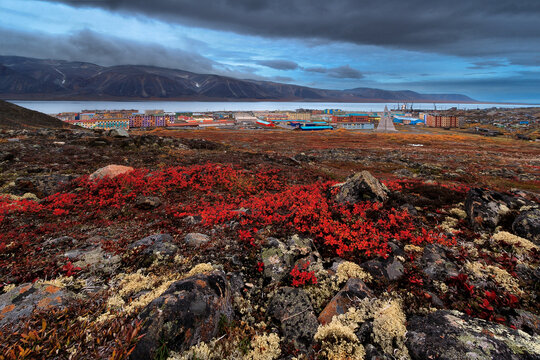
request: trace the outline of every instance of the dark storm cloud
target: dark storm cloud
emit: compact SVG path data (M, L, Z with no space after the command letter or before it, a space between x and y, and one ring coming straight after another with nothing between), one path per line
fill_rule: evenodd
M507 66L507 63L503 61L498 61L494 60L492 61L478 61L473 63L473 65L468 67L470 69L491 69L497 67L502 67Z
M287 60L260 60L262 61L257 61L257 64L271 68L279 70L294 70L299 68L299 66L296 62Z
M97 1L43 0L67 3L72 6L100 7L112 10L152 17L156 17L184 24L272 37L286 37L310 39L323 39L384 46L465 56L491 56L503 54L515 62L528 61L526 54L538 54L540 50L540 0L407 0L332 0L152 0L105 0Z
M0 27L0 49L9 49L10 53L20 56L90 62L105 66L122 64L141 65L148 65L174 68L201 73L214 72L219 64L198 54L177 49L169 49L158 45L136 42L102 35L89 30L84 30L70 35L58 36L22 32L6 29Z
M318 67L305 68L304 70L308 72L320 73L325 74L330 77L341 79L360 79L364 77L362 73L356 69L353 68L348 65L337 67L332 68Z

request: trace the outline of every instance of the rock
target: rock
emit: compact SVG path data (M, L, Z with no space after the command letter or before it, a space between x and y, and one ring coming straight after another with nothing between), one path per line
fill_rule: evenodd
M366 353L364 359L367 360L391 360L396 359L380 352L375 346L371 344L367 344L365 347L365 351Z
M129 133L124 129L118 128L117 129L113 129L109 131L108 130L108 135L112 137L123 138L130 137Z
M292 265L293 258L288 252L287 247L283 243L276 239L272 239L269 243L272 247L263 249L261 253L261 260L264 265L263 275L267 278L274 282L278 282L289 274L289 270Z
M5 294L0 295L0 327L7 325L17 325L22 318L29 316L36 310L45 310L53 308L61 308L66 305L73 296L73 294L58 287L53 285L43 284L29 284L21 284Z
M533 209L531 210L522 212L515 220L512 225L512 229L515 234L519 236L527 239L539 245L540 245L540 209Z
M141 253L145 255L154 255L171 256L175 254L178 250L178 246L174 242L173 237L169 234L156 234L143 238L131 244L127 247L131 249L139 247L144 246L146 247Z
M388 195L389 191L385 185L381 183L367 171L363 171L352 176L351 175L341 187L336 197L336 201L342 203L346 202L353 203L369 200L382 202L388 199Z
M393 172L394 175L399 178L410 178L414 177L415 174L409 170L405 168L401 168Z
M488 360L499 360L540 359L540 337L531 335L497 324L478 319L474 319L456 311L440 310L425 316L415 316L409 321L407 329L407 347L413 360L435 359L444 360L465 359Z
M120 265L121 260L120 256L109 253L104 251L100 245L86 249L75 249L64 254L64 256L73 261L73 267L79 267L83 270L85 270L90 274L102 274L109 275L113 274Z
M224 272L217 271L209 274L200 274L174 283L160 296L149 304L138 317L144 322L140 333L146 334L137 344L131 356L133 360L155 359L159 349L163 346L170 350L180 352L187 350L188 348L201 342L207 342L217 335L219 324L222 318L231 319L233 312L231 302L231 293Z
M156 197L137 196L135 206L140 209L145 210L149 210L154 209L160 206L161 204L161 200L157 197Z
M302 289L289 287L282 287L276 293L270 301L266 314L274 320L281 328L284 338L292 342L296 348L304 351L310 347L319 324L316 317L313 312L313 308L307 295Z
M53 175L41 175L22 177L16 178L14 187L9 191L16 195L22 195L26 193L32 193L36 195L40 198L46 197L58 193L75 178L73 175L51 174Z
M366 285L363 281L357 278L350 278L342 289L336 294L319 315L318 320L323 325L330 323L334 316L346 313L350 307L353 307L356 299L360 300L369 297L373 297L373 293Z
M295 234L288 239L287 243L289 250L295 257L308 255L312 253L313 241L308 238L302 238Z
M510 324L523 331L531 335L540 335L540 316L539 316L528 311L519 309L514 309L515 315L510 316Z
M125 174L130 172L134 170L134 168L126 166L118 165L109 165L95 171L95 172L90 175L89 179L92 180L98 180L107 177L113 178L119 175Z
M394 257L386 266L385 271L387 275L388 280L391 281L395 281L400 279L404 274L404 267L401 261Z
M441 281L445 280L449 277L457 276L459 273L457 266L450 261L448 259L443 248L436 244L430 244L425 247L421 261L423 265L423 271L428 278Z
M44 247L48 247L46 246L52 247L68 245L73 245L77 243L77 242L74 238L67 236L63 236L56 238L47 240L43 243Z
M512 200L507 196L497 192L485 190L477 188L473 188L468 193L465 202L465 209L470 223L476 228L494 229L499 223L504 215L510 212L510 208L506 205L512 203Z
M199 247L207 243L211 240L209 236L204 234L198 233L190 233L186 235L184 239L185 243L193 247Z
M384 266L382 262L378 260L373 259L365 262L359 265L363 268L363 269L375 278L382 278L386 276Z

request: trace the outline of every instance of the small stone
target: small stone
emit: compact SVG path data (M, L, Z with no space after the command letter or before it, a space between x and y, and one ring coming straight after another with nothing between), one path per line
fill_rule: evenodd
M393 281L399 280L404 274L404 267L402 263L397 259L394 257L392 261L386 266L386 272L388 279L388 280Z
M120 128L116 129L113 129L108 132L108 135L112 137L123 138L125 138L130 137L129 133L124 129Z
M143 246L147 247L142 251L142 254L147 255L154 255L171 256L175 254L178 250L178 246L174 244L174 238L169 234L156 234L144 238L133 243L128 248L132 249Z
M153 197L139 196L136 198L136 202L135 206L140 209L145 210L149 210L154 209L160 206L161 204L161 200L157 197Z
M283 243L276 239L273 239L272 243L276 245L272 247L263 249L261 253L261 259L264 265L264 271L263 273L265 277L270 279L275 282L279 282L283 278L288 275L292 262L292 256L288 254L287 249Z
M193 247L199 247L209 242L211 238L207 235L199 233L190 233L186 235L184 239L185 243Z
M366 285L363 281L357 278L350 278L342 289L336 294L319 315L318 320L323 325L330 323L334 316L343 314L347 312L349 308L354 306L355 299L363 299L367 297L373 297L373 293Z
M304 351L308 349L313 340L313 337L317 330L319 324L316 317L313 312L313 308L309 299L305 292L301 289L289 287L283 287L277 291L270 301L267 311L267 316L269 316L280 326L285 339L292 341L297 348Z

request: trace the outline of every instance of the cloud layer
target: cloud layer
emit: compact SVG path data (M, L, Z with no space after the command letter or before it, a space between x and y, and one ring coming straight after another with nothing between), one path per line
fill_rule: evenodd
M163 19L184 24L261 36L320 39L375 45L464 56L504 56L514 63L538 64L540 51L540 2L536 0L407 0L333 0L160 0L107 0L95 1L45 0L64 3L75 6L98 7Z

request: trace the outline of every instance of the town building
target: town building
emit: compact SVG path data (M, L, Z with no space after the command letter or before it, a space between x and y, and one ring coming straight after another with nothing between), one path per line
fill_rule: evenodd
M431 115L427 115L426 118L426 125L429 127L437 127L446 128L459 127L459 122L457 117L455 116L449 116Z
M129 119L124 118L122 119L101 119L95 120L95 128L100 129L106 129L106 130L118 128L127 129L125 130L129 129L129 123L130 123Z
M366 113L367 114L361 113L350 113L348 114L336 114L332 116L332 122L337 122L335 123L344 122L350 123L359 122L369 122L370 120L370 115Z
M373 123L365 122L355 122L351 123L347 122L341 122L336 124L337 129L338 128L354 130L372 130L374 129L374 125Z

